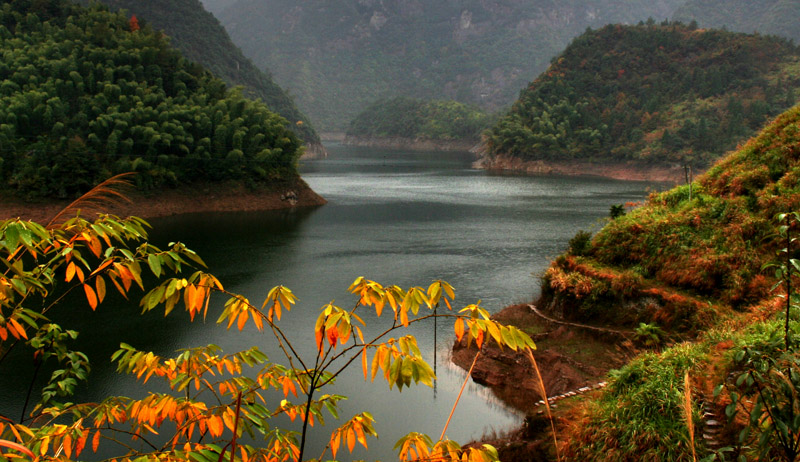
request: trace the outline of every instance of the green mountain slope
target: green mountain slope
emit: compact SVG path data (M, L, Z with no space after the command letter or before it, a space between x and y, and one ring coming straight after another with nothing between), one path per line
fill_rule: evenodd
M567 161L576 159L595 162L636 161L645 164L672 164L704 166L754 133L768 118L781 112L796 102L800 93L800 49L784 39L714 30L697 30L680 24L658 25L651 23L635 26L608 26L596 31L589 31L574 40L546 71L522 92L510 111L483 136L488 159L505 156L527 160Z
M402 138L416 140L429 140L448 141L457 140L474 143L478 141L480 132L489 126L490 116L476 107L453 101L426 101L403 97L397 97L387 100L377 101L362 112L351 122L347 132L347 137L362 138Z
M558 439L566 440L564 456L571 460L693 460L693 445L699 459L710 454L712 447L700 436L708 431L699 420L695 441L689 442L684 410L687 399L698 416L707 411L726 428L711 438L749 460L755 460L760 437L777 439L759 410L750 433L740 433L753 405L725 408L735 394L751 403L757 398L750 381L736 380L748 366L745 360L752 355L762 371L785 356L784 326L790 326L794 344L788 354L797 358L797 322L783 323L785 285L774 291L775 271L763 265L784 261L786 240L780 237L776 214L800 210L800 105L784 113L735 152L722 159L694 183L650 196L644 205L609 222L592 240L573 239L568 252L554 261L544 277L540 307L583 322L624 324L647 323L647 332L655 333L655 343L676 340L672 347L644 353L619 370L610 372L608 387L599 395L583 402L580 420ZM773 395L781 406L790 406L799 381L792 379L786 394ZM769 372L755 377L762 384L770 384ZM741 415L736 419L726 419L736 407ZM797 361L790 362L793 376L796 372ZM720 397L714 387L725 384ZM796 237L796 223L791 232Z
M485 109L496 110L512 102L521 87L545 68L551 57L588 26L596 27L615 22L636 22L650 17L667 18L683 0L662 0L655 2L640 0L621 2L606 0L535 1L505 0L486 2L475 0L455 0L437 1L405 0L389 2L373 0L312 0L301 2L286 0L238 0L218 15L233 39L257 65L271 69L277 82L297 97L298 104L322 131L344 131L351 120L368 105L379 99L401 96L430 99L450 99L479 105Z
M188 58L201 64L229 85L240 85L244 87L244 95L249 98L259 98L265 102L270 109L288 120L292 130L305 141L317 149L321 147L319 137L308 119L301 113L288 95L275 83L270 75L259 70L233 43L225 30L214 16L203 8L202 4L197 0L100 0L113 8L122 8L136 15L142 24L149 23L153 28L162 30L171 38L170 43L182 52Z
M756 2L751 0L690 0L677 9L673 16L674 19L688 23L694 20L702 27L726 28L736 31L751 33L756 31L763 34L772 34L794 39L796 42L800 42L800 0L764 0Z
M762 271L762 266L775 258L778 242L770 237L776 232L775 215L800 209L800 106L796 106L779 117L745 145L721 160L694 183L650 196L645 205L612 220L589 242L573 241L569 252L555 261L544 278L544 297L549 308L572 318L604 320L619 323L651 322L686 332L700 327L712 325L732 309L741 309L765 299L771 285L771 275Z
M225 83L172 48L160 32L139 27L122 14L109 13L104 6L94 5L87 9L62 0L36 2L18 1L3 3L0 13L0 49L3 53L0 72L0 180L3 186L31 196L74 197L115 173L135 171L137 183L142 189L195 182L231 179L254 184L297 179L296 162L303 149L298 138L285 127L285 120L267 109L263 103L246 100L240 94L226 90Z

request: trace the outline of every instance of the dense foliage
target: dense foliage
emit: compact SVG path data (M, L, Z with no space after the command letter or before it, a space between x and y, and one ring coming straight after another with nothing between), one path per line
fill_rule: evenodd
M476 107L453 101L427 101L403 97L398 97L390 99L378 101L369 106L352 121L347 132L347 136L384 138L393 137L433 140L456 140L477 141L482 130L488 127L491 117Z
M299 111L287 93L280 88L272 79L271 75L261 71L234 45L229 36L216 18L206 11L198 0L150 0L145 2L136 0L102 0L102 3L115 8L123 8L136 15L141 25L149 24L156 29L163 30L170 38L170 43L178 49L189 59L199 63L230 85L242 85L244 96L254 99L260 98L269 108L289 121L291 130L308 143L320 143L319 137L307 118Z
M0 68L0 179L4 186L34 196L71 197L88 189L114 173L136 171L138 186L147 188L201 180L233 179L255 181L296 177L296 160L301 153L301 142L285 127L286 121L260 103L246 100L237 92L227 91L224 83L171 48L163 35L134 24L124 15L110 13L97 4L87 9L59 0L32 3L24 0L3 3L0 13L0 48L4 52Z
M378 99L402 96L430 99L447 99L474 104L493 111L508 106L529 80L545 69L550 59L588 26L597 27L616 22L631 23L651 17L666 18L684 0L634 1L590 0L572 2L502 0L493 2L474 0L437 1L312 0L299 3L293 0L249 0L227 1L206 0L207 4L225 3L229 6L218 15L233 40L258 66L270 69L278 83L296 96L298 104L322 131L345 131L350 121L365 107Z
M764 34L778 35L800 41L800 16L796 13L800 7L798 0L762 0L757 2L749 0L689 0L675 11L673 18L688 23L695 20L701 27L727 28L731 30L749 33L755 31Z
M529 160L559 160L582 159L593 161L615 160L704 166L751 135L771 117L785 110L797 101L800 90L800 50L785 39L712 30L699 30L677 23L657 25L651 21L637 26L614 25L587 32L573 41L542 76L530 84L506 116L485 134L486 149L491 157L502 154Z

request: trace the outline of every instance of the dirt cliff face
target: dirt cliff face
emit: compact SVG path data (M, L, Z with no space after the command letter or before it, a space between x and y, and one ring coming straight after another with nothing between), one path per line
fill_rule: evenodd
M300 3L289 0L238 0L217 15L235 42L260 67L270 69L278 83L295 95L298 105L322 131L341 130L365 106L377 99L400 95L427 98L450 99L477 104L492 110L504 107L515 99L519 90L546 68L552 56L561 51L571 39L590 27L597 28L609 23L634 23L652 17L660 19L667 18L682 0L638 1L586 0L575 2L504 0L465 0L442 2L425 2L417 0L343 0L335 2L312 0Z
M594 332L576 327L556 324L538 316L525 304L509 306L493 317L496 321L514 325L531 334L538 348L533 352L548 398L557 396L587 387L591 389L598 383L602 382L606 373L612 368L619 367L630 353L631 344L618 335ZM483 347L471 375L473 381L489 387L496 396L508 405L531 416L541 409L539 402L543 397L538 375L527 354L499 348L491 343ZM478 351L474 343L469 346L463 340L452 347L452 362L468 371Z

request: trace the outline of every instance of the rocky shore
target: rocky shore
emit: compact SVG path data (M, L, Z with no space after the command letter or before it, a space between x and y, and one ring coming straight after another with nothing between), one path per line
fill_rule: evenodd
M635 181L652 181L678 184L685 182L685 173L683 167L679 165L666 166L662 165L654 165L638 162L609 162L597 163L582 161L548 161L542 160L528 161L508 156L500 155L492 158L484 156L474 163L474 167L488 170L507 171L514 171L541 174L554 174L576 176L587 175L604 177L613 179ZM694 175L698 176L701 172L695 170Z
M565 425L571 420L568 415L579 402L569 398L582 395L591 395L605 386L605 378L609 370L623 365L636 352L630 342L612 332L605 332L568 323L561 323L537 314L527 303L507 307L493 316L495 320L518 327L531 335L537 347L533 353L546 391L541 391L536 370L527 355L499 348L491 343L484 346L471 375L473 381L486 386L505 404L524 413L526 417L520 427L508 433L485 437L479 442L469 443L475 446L485 443L491 444L498 449L501 460L513 460L541 462L554 460L551 431L543 400L546 395L554 413L556 428ZM463 341L453 346L451 361L467 371L478 351L474 343L469 347Z
M629 352L625 341L617 335L613 335L568 325L559 324L541 317L531 310L527 304L511 305L493 316L495 320L518 327L531 335L537 346L534 354L548 398L595 384L603 380L608 370L623 365ZM483 348L472 373L472 381L487 386L504 403L527 414L535 413L543 396L541 392L537 374L527 355L498 347L491 343ZM477 351L475 344L469 346L463 341L453 346L451 360L460 367L468 371Z

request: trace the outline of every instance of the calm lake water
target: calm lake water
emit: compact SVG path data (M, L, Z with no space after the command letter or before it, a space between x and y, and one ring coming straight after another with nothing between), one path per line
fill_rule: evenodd
M281 284L291 288L301 301L280 323L305 355L313 351L313 324L321 306L332 300L346 308L356 301L345 290L356 277L363 276L387 284L427 286L434 279L445 279L456 288L456 308L478 301L492 313L511 303L533 300L538 294L538 276L578 230L598 230L611 205L644 199L648 191L661 185L590 178L493 174L471 169L472 156L468 153L427 153L329 146L329 158L302 162L303 178L330 203L314 209L255 213L198 214L153 220L152 241L162 244L179 239L202 255L212 272L220 278L226 288L260 302L271 287ZM160 387L153 381L142 387L129 378L117 375L105 361L121 342L167 355L179 348L216 343L228 353L257 345L278 363L284 360L268 335L247 329L241 334L213 324L217 315L209 315L209 321L190 324L178 310L167 318L154 312L143 316L122 301L110 301L89 317L85 310L61 313L59 321L83 332L77 344L93 358L92 387L82 387L79 399L93 399L110 394L141 396ZM448 363L452 324L439 322L436 350L438 380L435 390L421 385L399 393L378 379L372 384L363 380L359 366L338 380L331 391L349 396L339 415L347 416L366 409L374 415L380 439L369 439L370 452L358 450L351 456L340 453L340 459L395 460L394 442L410 431L421 431L438 438L466 374ZM501 432L518 425L522 418L493 399L484 388L470 383L457 409L447 435L463 444L488 432ZM0 377L0 391L6 396L23 396L32 375L20 359L16 377ZM433 322L412 329L430 363L434 363ZM325 431L314 428L308 457L318 457L326 441ZM0 412L16 416L21 410L19 402L0 402ZM364 315L366 323L380 324L374 313Z

